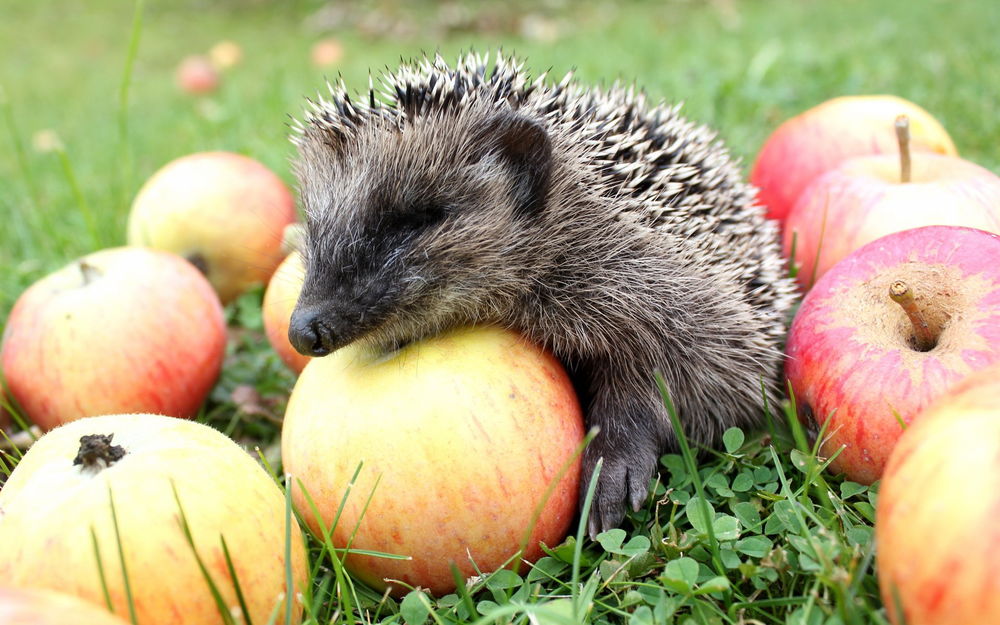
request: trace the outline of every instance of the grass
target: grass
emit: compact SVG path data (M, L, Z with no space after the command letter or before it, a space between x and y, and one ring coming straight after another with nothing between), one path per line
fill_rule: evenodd
M171 158L200 150L225 149L252 155L291 183L286 122L323 83L324 72L308 64L309 46L328 29L344 43L344 61L333 71L361 90L370 72L426 50L453 56L460 50L503 47L527 57L530 67L560 75L574 66L581 82L635 81L655 99L683 100L686 115L717 128L734 153L747 164L779 121L837 94L890 92L906 97L929 109L948 129L963 156L998 171L1000 72L994 37L1000 25L1000 3L984 0L962 2L742 0L641 2L618 7L594 2L505 3L503 10L470 3L456 6L495 12L497 29L442 29L443 15L433 3L366 2L341 28L322 28L321 2L149 0L136 15L129 3L100 0L85 2L6 2L0 26L0 271L0 325L20 292L41 276L92 250L124 243L124 226L131 200L144 180ZM441 599L414 592L398 603L344 577L330 550L312 541L315 580L309 622L493 622L764 623L843 624L885 622L874 576L872 524L877 491L824 474L823 462L781 406L768 417L769 427L757 432L727 431L723 448L663 456L661 481L644 508L595 542L569 538L531 568L488 575ZM231 398L237 385L253 385L278 416L293 382L261 337L259 290L244 297L227 310L234 331L224 372L202 418L242 442L260 444L265 460L278 463L276 421L245 413ZM191 98L174 89L172 71L182 56L206 49L224 37L244 45L246 60L224 76L223 88L210 98ZM560 34L554 43L504 25L527 13L546 17L529 23L554 25ZM405 27L403 33L372 35L378 21L352 19L373 15ZM45 130L59 138L56 148L45 148ZM17 461L0 457L0 474Z

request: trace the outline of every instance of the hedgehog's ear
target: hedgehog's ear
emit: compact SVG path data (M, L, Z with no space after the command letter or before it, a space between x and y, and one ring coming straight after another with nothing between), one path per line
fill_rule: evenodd
M513 178L513 192L517 213L523 215L535 215L543 209L548 188L552 163L552 150L551 141L544 127L538 122L514 113L496 115L484 123L476 134L474 145L481 149L480 156L494 155L509 169Z

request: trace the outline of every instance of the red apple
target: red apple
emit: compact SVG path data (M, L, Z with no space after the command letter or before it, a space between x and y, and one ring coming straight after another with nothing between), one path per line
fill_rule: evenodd
M127 593L131 594L139 625L215 625L223 621L204 574L210 575L230 613L239 615L241 610L223 546L223 540L248 613L235 622L267 623L273 612L284 622L283 599L304 589L308 579L304 541L293 515L286 518L285 494L252 456L221 433L196 422L148 414L96 416L66 424L41 437L17 464L0 493L0 579L12 586L57 589L102 606L105 601L100 569L103 573L111 603L116 614L129 615ZM288 593L286 585L286 548L290 550L289 570L295 591ZM183 527L184 520L205 572L201 568ZM293 604L292 623L298 623L302 606ZM122 566L128 574L128 590L123 580Z
M853 158L815 179L803 192L787 218L784 229L784 253L790 257L794 241L794 260L799 269L797 278L804 291L837 262L866 243L893 232L929 225L949 225L966 226L1000 234L1000 177L975 164L957 157L926 153L914 153L911 160L911 181L901 183L899 156L885 155Z
M831 99L784 122L766 140L752 167L750 181L760 189L759 200L767 209L768 217L783 221L805 187L818 175L830 169L849 157L884 153L897 154L897 144L892 122L902 113L910 117L913 150L955 155L957 151L945 129L926 111L912 102L892 95L870 95L865 96L845 96Z
M302 287L305 268L301 256L297 251L287 256L272 276L264 296L262 308L263 321L267 337L270 343L286 365L298 374L311 359L295 350L288 338L288 329L291 315Z
M128 625L128 621L124 620L102 608L72 596L49 590L18 588L0 586L0 622L4 625L66 625L71 623L75 625Z
M1000 623L1000 400L1000 364L974 373L921 413L916 423L904 433L890 457L880 487L875 524L878 560L877 569L883 600L892 623L914 625L965 625L975 623Z
M332 533L334 545L413 557L411 561L349 554L346 565L362 580L378 588L390 585L397 596L407 591L405 585L419 585L440 596L456 588L449 565L453 562L464 576L497 570L526 545L522 558L532 562L542 555L539 542L554 545L562 541L576 511L579 464L576 454L584 436L581 410L566 372L553 357L511 331L484 327L458 330L409 345L389 355L375 356L354 345L310 362L302 372L289 401L282 433L282 454L285 470L294 477L293 502L314 533L323 533L302 489L314 500L324 526L333 526L343 499L347 501ZM360 463L362 468L353 487L350 481Z
M133 203L128 223L128 243L167 250L188 258L205 273L225 304L255 284L266 282L284 257L280 247L283 228L295 220L294 197L281 179L262 164L248 157L228 152L206 152L188 155L170 162L152 176L142 187Z
M74 419L111 412L144 411L179 417L194 417L218 377L224 355L226 335L222 308L210 285L193 266L173 254L140 248L113 248L88 255L36 282L18 298L8 320L0 349L0 363L11 395L19 403L25 417L47 430Z
M184 58L178 66L175 75L176 83L181 90L189 94L202 95L213 92L218 88L220 80L217 70L209 58L199 55L193 55Z
M969 373L1000 361L1000 236L975 229L952 226L929 226L891 234L863 246L829 270L806 296L794 320L788 337L786 372L801 412L827 427L821 453L827 456L840 452L831 467L859 484L877 481L902 429L896 417L909 424L930 401L941 395ZM897 282L905 283L914 301L906 302L905 289L896 289L900 304L890 297L890 287Z

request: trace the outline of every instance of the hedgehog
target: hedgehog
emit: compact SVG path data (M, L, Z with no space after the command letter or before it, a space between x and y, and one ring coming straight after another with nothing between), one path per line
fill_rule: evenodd
M368 95L351 97L342 79L324 96L310 101L303 118L292 122L293 165L305 217L303 286L289 325L289 340L300 353L318 357L355 342L377 350L390 350L461 325L494 324L515 330L550 351L564 364L578 394L587 426L598 432L583 453L581 489L601 462L586 528L591 536L621 525L628 506L638 510L646 499L661 455L676 448L677 440L657 379L663 382L689 441L713 446L727 428L757 426L768 402L780 398L781 343L795 292L779 250L777 224L765 218L754 188L743 181L739 166L713 131L683 118L677 105L649 104L644 93L633 86L587 87L568 75L556 83L544 73L532 80L518 57L497 53L494 59L470 51L452 66L439 55L406 62L369 83Z

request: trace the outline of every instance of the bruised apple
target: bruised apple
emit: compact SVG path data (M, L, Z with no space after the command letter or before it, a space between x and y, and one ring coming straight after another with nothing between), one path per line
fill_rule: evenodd
M282 433L282 453L285 470L293 477L293 502L314 533L333 526L343 499L347 501L331 534L336 546L412 557L404 560L356 554L347 555L347 567L361 579L378 588L390 585L396 595L406 592L406 585L425 587L440 596L455 589L451 563L465 576L489 572L522 558L532 562L542 555L539 542L554 545L562 541L576 510L583 423L580 407L565 371L553 357L511 331L490 327L464 328L411 344L389 355L373 355L354 345L312 360L302 372L289 401ZM306 492L318 508L318 519L307 501ZM360 465L356 483L351 479Z
M279 266L271 278L264 296L262 307L263 322L268 340L285 364L296 373L300 372L311 359L295 350L288 338L288 331L291 315L302 287L305 269L299 252L291 252Z
M1000 623L1000 531L997 514L1000 509L1000 364L971 375L921 413L916 423L903 434L890 458L880 486L875 523L880 591L891 621L898 625L964 625L974 623Z
M0 359L9 394L15 399L24 416L46 430L66 422L88 416L119 412L152 412L177 417L192 417L197 413L219 375L225 352L225 325L221 303L204 276L182 258L166 252L134 247L102 250L81 258L33 284L18 298L5 326Z
M921 410L972 372L1000 361L1000 236L980 230L955 226L927 226L888 235L863 246L829 270L807 294L793 321L787 344L786 373L802 416L826 426L821 451L827 458L838 452L830 467L856 482L868 484L878 479L905 425L914 421Z
M203 565L236 622L266 623L273 613L285 616L284 601L306 588L307 572L303 538L294 518L286 516L285 498L280 488L249 454L217 430L195 422L148 414L94 416L67 424L42 436L23 456L0 491L0 579L9 586L55 589L103 606L105 600L99 571L103 571L111 604L116 614L129 615L127 593L131 594L139 625L215 625L223 620L198 561ZM286 588L286 547L292 555L289 563L294 589ZM242 616L235 588L234 573L248 613ZM291 623L299 623L301 606L292 599ZM123 582L123 568L127 571L128 590ZM228 567L223 541L233 568Z
M128 625L128 621L122 619L103 608L92 604L70 595L43 589L16 588L0 586L0 622L4 625L66 625L70 623L74 625Z
M206 275L225 304L255 284L266 283L282 259L281 241L283 229L295 220L294 199L284 182L260 162L242 155L226 152L202 152L181 157L164 166L145 183L134 200L128 220L128 243L170 251L187 258Z

